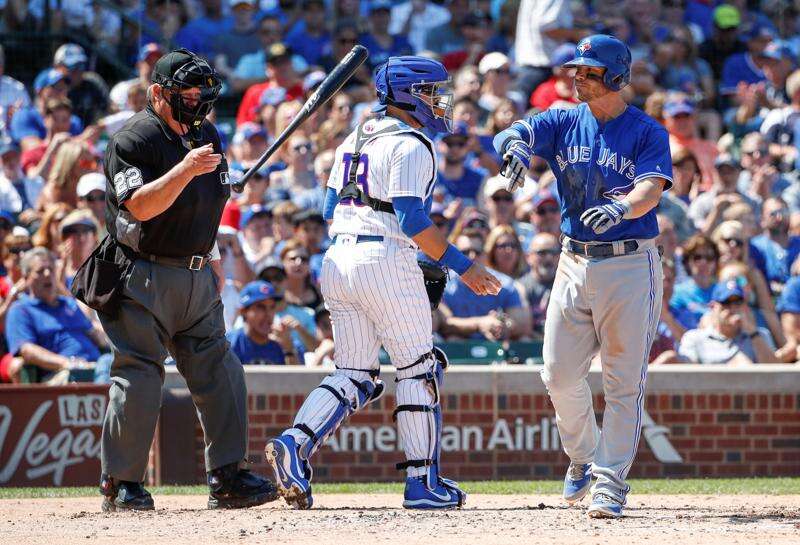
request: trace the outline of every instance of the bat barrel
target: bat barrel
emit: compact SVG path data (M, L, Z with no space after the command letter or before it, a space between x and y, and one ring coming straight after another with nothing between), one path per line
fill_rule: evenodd
M306 119L334 96L352 76L368 57L368 51L364 46L356 45L352 49L333 70L320 84L315 91L306 101L298 114L276 139L265 153L260 157L258 162L247 171L241 178L232 184L233 190L240 193L248 181Z

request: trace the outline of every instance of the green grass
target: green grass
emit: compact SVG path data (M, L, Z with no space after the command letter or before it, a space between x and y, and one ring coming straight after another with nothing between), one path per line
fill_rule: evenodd
M734 479L632 479L630 483L634 494L690 494L707 495L754 494L773 495L800 494L800 478L738 478ZM467 492L475 494L560 494L562 485L561 481L477 481L460 483ZM93 487L62 487L60 488L0 488L0 499L79 497L97 495L97 489ZM364 494L379 493L402 494L403 488L401 483L323 483L314 485L315 494ZM151 492L155 495L204 495L208 492L205 486L171 486L151 487Z

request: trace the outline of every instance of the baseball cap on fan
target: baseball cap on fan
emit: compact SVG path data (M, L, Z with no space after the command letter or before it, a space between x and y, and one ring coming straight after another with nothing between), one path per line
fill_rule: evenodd
M76 44L69 43L61 46L57 49L54 56L53 65L56 66L64 66L69 69L74 69L80 66L85 65L88 59L82 47Z
M736 280L732 279L725 282L722 282L715 285L712 291L712 301L719 303L726 303L735 300L744 300L744 292Z
M163 48L157 43L152 43L152 42L142 46L139 51L138 56L138 62L152 61L154 62L163 55Z
M77 196L80 198L85 198L93 191L99 191L106 192L106 179L104 174L96 172L92 172L83 175L79 180L76 190Z
M666 101L663 107L663 116L666 118L671 118L683 114L693 114L695 111L695 107L692 101L687 98L677 98L675 99L670 99Z
M241 308L246 308L256 303L270 299L277 300L282 300L283 298L277 291L271 283L261 280L257 280L247 284L241 291L239 297L239 304Z

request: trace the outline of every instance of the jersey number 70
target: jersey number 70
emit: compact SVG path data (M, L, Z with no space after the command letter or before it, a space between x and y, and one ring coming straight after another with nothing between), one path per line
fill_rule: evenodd
M358 166L362 167L360 174L357 170L356 182L364 193L369 196L367 176L369 164L369 160L367 154L360 154L358 164ZM350 173L352 153L343 153L343 161L345 166L344 171L343 187L348 183ZM340 201L340 204L360 206L364 206L364 203L358 198L345 198Z

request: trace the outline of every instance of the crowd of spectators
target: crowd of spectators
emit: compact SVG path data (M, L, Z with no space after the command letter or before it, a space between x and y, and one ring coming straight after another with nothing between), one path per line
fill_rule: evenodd
M88 309L79 307L68 292L75 270L105 234L103 150L110 136L145 105L153 63L171 47L184 46L207 57L224 79L223 100L210 118L221 132L231 170L243 171L252 166L324 77L357 42L369 47L369 60L329 104L304 124L226 207L218 237L227 279L222 295L229 338L244 363L320 365L332 361L332 330L319 286L322 257L329 241L321 211L325 185L336 161L334 150L371 111L375 98L370 71L392 55L416 54L439 58L453 75L454 132L437 137L438 175L430 218L462 252L494 269L504 285L497 296L476 297L452 272L440 309L434 312L434 335L437 340L540 340L560 253L559 195L548 163L535 157L524 189L509 194L490 140L516 119L551 108L576 107L571 72L559 66L573 55L576 41L592 33L611 33L628 43L633 55L631 84L622 91L627 101L661 122L669 132L675 183L657 209L664 266L664 303L650 359L654 363L796 362L800 357L800 79L800 5L782 0L607 0L587 1L547 0L125 0L115 4L72 2L45 5L44 0L7 0L0 33L28 28L80 32L92 48L66 42L55 50L51 65L29 82L4 73L4 56L0 47L0 324L5 333L0 380L18 380L24 364L34 365L49 380L85 363L96 366L101 381L107 375L108 343ZM92 70L99 50L115 47L132 72L120 81L106 81Z

